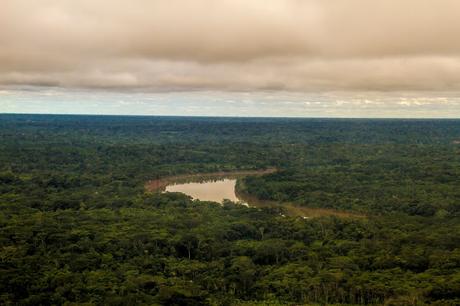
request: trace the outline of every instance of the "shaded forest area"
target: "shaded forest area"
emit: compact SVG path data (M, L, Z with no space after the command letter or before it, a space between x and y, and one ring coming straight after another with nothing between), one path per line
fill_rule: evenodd
M0 115L0 304L5 305L269 305L317 304L451 305L460 305L460 122L456 120L367 120L231 118ZM275 173L243 179L239 185L248 193L259 198L307 207L331 208L367 214L367 219L324 217L307 219L282 216L282 208L264 209L250 208L226 202L223 206L194 200L180 193L148 193L143 189L146 181L167 176L211 172L274 168L280 169Z

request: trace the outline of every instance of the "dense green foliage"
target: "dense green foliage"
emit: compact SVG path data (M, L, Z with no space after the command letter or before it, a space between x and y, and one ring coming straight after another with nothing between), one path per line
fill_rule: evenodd
M435 144L417 145L409 144L363 145L336 144L332 145L319 145L304 152L305 156L323 155L333 160L312 163L310 158L299 158L287 170L262 177L252 177L245 180L246 192L267 200L288 201L307 206L325 207L376 213L402 212L411 215L432 216L437 214L453 216L460 216L460 146Z
M57 116L19 115L0 115L0 304L48 305L53 304L138 305L261 305L265 303L316 304L458 305L460 301L460 147L460 120L410 120L252 119L222 118ZM329 217L307 219L281 216L280 209L256 209L227 203L223 206L197 201L178 193L146 194L143 187L146 180L167 175L276 167L280 172L242 180L246 191L261 198L313 207L327 207L366 213L368 217L362 219Z

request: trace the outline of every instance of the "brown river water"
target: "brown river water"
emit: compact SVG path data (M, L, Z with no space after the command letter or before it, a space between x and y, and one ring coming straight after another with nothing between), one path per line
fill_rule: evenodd
M212 201L221 203L225 198L234 202L245 202L238 197L235 191L236 179L231 179L225 178L225 179L209 181L199 182L193 182L185 183L173 184L166 186L165 191L168 192L181 192L190 196L195 199L198 199L204 201Z
M262 201L249 195L237 193L235 188L237 179L252 175L262 175L272 173L277 169L269 169L265 170L228 172L222 172L202 174L183 175L167 177L160 179L152 180L146 183L145 187L148 192L180 192L188 195L195 199L203 201L211 201L219 203L226 199L251 207L284 207L286 215L303 217L304 218L327 216L333 215L339 217L345 217L361 218L365 217L364 215L331 209L306 207L296 205L292 203L281 203L273 201Z

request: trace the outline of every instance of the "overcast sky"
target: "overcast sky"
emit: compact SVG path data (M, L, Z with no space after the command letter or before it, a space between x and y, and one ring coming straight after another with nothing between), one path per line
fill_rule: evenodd
M346 117L460 117L460 1L455 0L159 0L1 0L0 15L0 112L180 115Z

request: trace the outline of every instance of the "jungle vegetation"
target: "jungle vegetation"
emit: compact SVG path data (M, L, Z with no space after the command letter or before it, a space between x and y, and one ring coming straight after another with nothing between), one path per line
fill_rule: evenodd
M257 118L69 116L33 115L0 115L0 305L368 305L460 305L460 120L281 119ZM174 175L277 168L275 173L242 179L239 185L247 194L282 204L275 208L250 208L227 201L222 205L194 200L182 193L150 193L144 189L145 181ZM283 216L283 202L305 207L331 208L363 214L365 218L344 218L328 216L307 219Z

